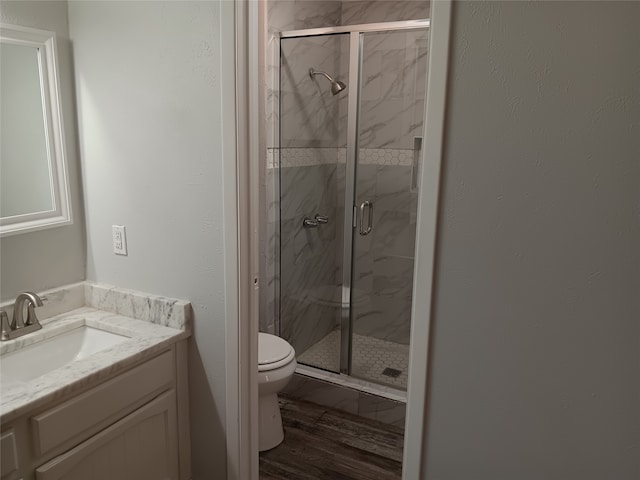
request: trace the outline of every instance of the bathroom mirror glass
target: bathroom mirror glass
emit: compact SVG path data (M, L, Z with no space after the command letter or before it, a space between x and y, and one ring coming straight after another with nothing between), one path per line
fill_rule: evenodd
M55 33L11 25L0 24L0 235L3 236L70 224L72 220L70 207L58 78Z

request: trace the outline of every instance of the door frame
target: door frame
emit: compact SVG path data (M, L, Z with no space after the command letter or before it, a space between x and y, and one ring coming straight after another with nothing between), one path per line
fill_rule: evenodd
M259 110L258 55L258 2L236 0L232 2L221 2L220 26L222 39L233 43L233 49L229 46L221 48L221 62L224 67L221 74L222 91L230 94L222 95L223 127L223 157L225 217L225 322L226 418L225 424L227 459L227 480L258 480L258 341L259 266L258 259L259 172L258 117Z
M422 152L417 221L416 250L414 268L413 295L407 401L403 459L403 479L410 480L425 478L426 440L428 413L430 335L434 312L433 300L436 281L435 272L439 202L444 138L452 0L437 0L431 2L431 24L427 93L424 123L425 133Z
M225 278L229 287L226 300L226 383L227 395L226 416L227 478L231 480L258 480L258 412L257 367L258 329L258 216L259 140L258 136L259 42L258 2L238 0L231 2L221 2L221 38L234 38L233 60L227 58L231 49L222 48L223 64L234 63L235 70L223 72L222 84L236 92L223 98L223 118L236 120L224 126L224 138L236 140L223 144L225 172L225 250L238 255L228 255L225 267ZM425 478L426 424L428 413L428 369L430 334L433 314L433 299L441 166L443 150L452 0L436 0L431 2L430 54L425 119L425 138L420 182L412 316L410 361L403 469L403 480ZM234 18L234 22L224 22L224 18Z

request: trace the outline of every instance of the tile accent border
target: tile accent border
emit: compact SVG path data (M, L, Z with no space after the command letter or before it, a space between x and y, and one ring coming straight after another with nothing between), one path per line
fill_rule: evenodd
M280 160L282 167L289 167L306 166L330 164L336 163L337 155L337 148L284 148L280 150L281 157ZM274 162L276 159L275 154L274 156Z
M359 164L364 165L399 166L413 166L414 149L403 149L381 148L374 149L370 148L361 148L359 151ZM346 163L346 148L338 148L338 163Z
M294 167L298 167L339 163L342 164L346 163L346 148L285 148L281 149L273 148L268 148L266 156L267 169L272 169L277 168L280 161L282 168ZM384 148L376 149L368 149L364 148L359 150L359 164L390 166L412 166L414 158L414 149L388 149ZM281 158L277 158L280 152Z

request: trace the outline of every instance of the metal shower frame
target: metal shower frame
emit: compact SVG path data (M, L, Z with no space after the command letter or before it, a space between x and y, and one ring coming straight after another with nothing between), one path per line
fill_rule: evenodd
M355 197L358 149L359 89L362 64L362 56L364 33L424 29L430 28L430 19L377 23L317 28L280 32L279 39L330 35L337 34L349 34L349 66L347 124L346 169L345 189L342 284L341 298L340 373L350 375L351 371L352 344L351 293L352 288L354 236L357 216ZM277 294L278 312L277 324L280 331L281 317L280 298L281 292L279 287Z

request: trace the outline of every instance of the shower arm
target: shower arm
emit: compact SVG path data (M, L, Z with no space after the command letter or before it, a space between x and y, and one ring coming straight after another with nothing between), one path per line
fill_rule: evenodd
M309 75L313 78L313 76L320 74L320 75L324 75L331 83L335 82L335 81L330 75L323 71L315 71L312 67L309 71Z

